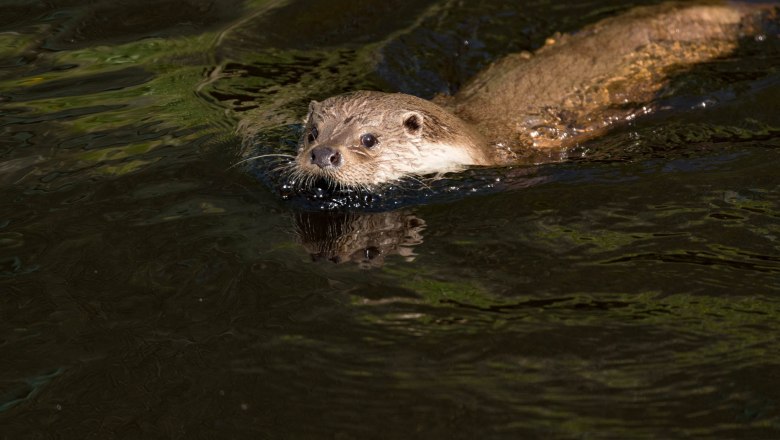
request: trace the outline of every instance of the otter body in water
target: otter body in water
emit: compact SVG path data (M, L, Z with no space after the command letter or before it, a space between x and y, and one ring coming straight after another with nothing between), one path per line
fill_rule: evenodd
M575 34L563 36L532 54L512 54L489 66L453 97L438 99L436 103L409 95L362 91L337 96L310 104L306 127L293 170L294 179L304 181L322 178L344 186L368 188L408 176L455 171L471 165L496 165L539 162L554 160L554 152L592 137L617 122L631 119L639 113L648 111L648 105L665 84L671 70L727 55L736 48L739 39L760 32L763 8L746 5L664 5L637 9L592 25Z

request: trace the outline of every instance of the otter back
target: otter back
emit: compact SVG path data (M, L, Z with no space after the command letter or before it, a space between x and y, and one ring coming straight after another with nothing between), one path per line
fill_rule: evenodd
M570 145L593 136L612 124L651 110L646 106L666 83L670 70L699 63L729 54L736 48L739 39L760 32L760 13L765 7L742 5L699 5L684 7L674 4L636 8L628 13L599 22L576 33L553 40L534 54L512 54L498 61L480 73L455 96L449 106L457 115L474 124L494 144L503 144L514 149L531 146L545 148Z

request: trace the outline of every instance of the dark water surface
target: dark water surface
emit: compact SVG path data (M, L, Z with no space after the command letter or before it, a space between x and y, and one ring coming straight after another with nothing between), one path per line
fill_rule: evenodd
M780 439L780 72L777 34L743 44L736 55L678 74L654 114L571 152L572 161L533 168L475 171L394 198L391 189L372 212L311 213L319 202L304 204L237 166L242 145L234 130L241 119L254 121L259 148L292 150L308 101L359 88L405 91L426 97L454 90L487 63L509 52L538 48L555 31L570 31L643 2L589 1L569 2L339 1L8 1L0 6L0 439L213 439L731 438Z

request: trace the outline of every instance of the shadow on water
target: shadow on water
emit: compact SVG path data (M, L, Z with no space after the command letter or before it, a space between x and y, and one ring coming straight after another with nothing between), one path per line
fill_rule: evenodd
M365 194L334 204L325 192L289 193L261 162L245 172L232 164L242 159L242 140L232 134L240 119L251 118L257 147L277 152L294 151L307 101L356 88L405 91L425 96L452 91L490 61L508 52L534 49L555 31L571 31L642 2L447 2L285 2L281 1L85 2L65 1L0 4L0 327L0 438L644 438L775 438L780 427L777 335L780 319L780 229L777 41L745 42L738 54L676 75L654 113L579 147L565 163L505 169L480 169L385 189L365 204Z

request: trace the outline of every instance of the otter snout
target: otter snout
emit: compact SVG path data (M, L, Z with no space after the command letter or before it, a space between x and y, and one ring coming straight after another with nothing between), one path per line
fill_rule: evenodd
M330 167L337 168L341 166L343 161L342 156L339 151L327 146L319 146L311 149L311 163L316 165L323 169Z

